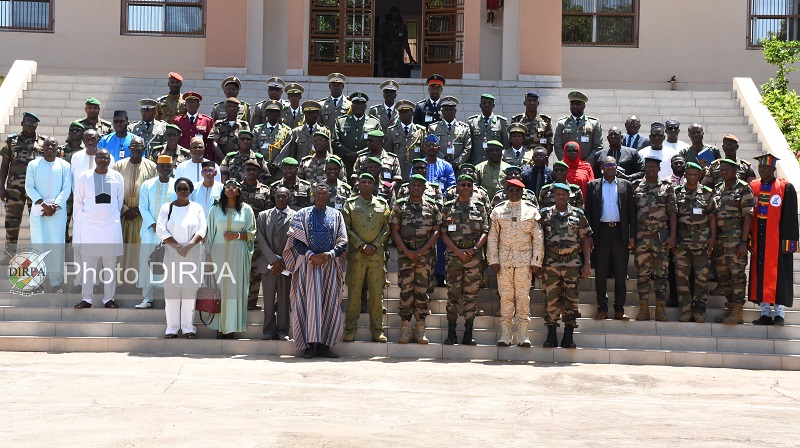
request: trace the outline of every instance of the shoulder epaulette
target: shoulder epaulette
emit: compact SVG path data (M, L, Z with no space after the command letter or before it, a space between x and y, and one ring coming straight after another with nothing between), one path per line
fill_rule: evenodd
M13 134L9 134L7 137L7 141L11 140L11 139L15 138L20 134L14 133Z
M304 179L298 178L297 177L297 182L300 184L309 184L307 185L311 186L311 182L308 181Z
M553 207L554 206L548 206L550 207L545 207L541 208L540 212L543 214L547 212L550 212Z
M311 159L315 156L310 154L306 156L305 155L302 159L301 157L301 161L303 161Z
M214 106L218 106L217 105L223 104L223 101L218 101L220 102L216 102L212 105Z
M506 121L508 120L507 117L499 115L495 115L499 120Z
M255 157L258 158L263 159L264 157L264 155L259 152L255 152Z
M512 117L512 120L515 122L519 122L524 118L524 114L517 114Z
M581 215L585 215L585 213L583 209L576 207L572 207L573 210L578 211Z
M551 117L545 114L539 114L539 115L542 119L547 121L551 121Z
M359 196L352 196L354 197L347 198L346 201L347 202L351 202L356 200Z
M478 118L479 116L479 114L474 114L476 115L473 115L469 117L468 116L468 120L472 120L474 118Z
M739 162L744 164L746 166L751 166L751 164L750 162L743 159L739 159Z
M509 202L509 200L507 199L498 203L493 207L496 208Z
M357 155L361 156L362 155L366 155L369 151L369 149L367 148L365 148L358 151L357 150Z
M588 119L592 119L597 121L599 120L595 117L586 115L587 120Z
M160 101L167 98L168 96L169 95L164 95L160 97L156 100L159 101Z
M424 104L427 100L428 99L424 99L422 100L417 102L416 104Z
M408 201L408 198L404 197L403 198L397 199L396 202L397 204L404 203Z
M406 182L402 183L400 187L402 188L408 186L409 182Z
M428 202L435 204L437 204L437 201L434 199L423 195L423 198Z
M580 186L574 184L570 184L570 188L574 191L582 190L580 188Z
M233 151L228 153L227 152L226 157L231 157L235 156L238 152L239 151Z
M382 197L380 196L372 196L375 198L379 201L384 203L388 205L388 201Z
M707 191L707 192L711 192L712 190L708 187L702 184L698 184L699 187L701 187L701 189Z
M444 203L444 206L448 206L456 202L456 199L451 199L453 200L450 200Z
M386 151L386 154L393 157L397 158L397 155L393 153Z

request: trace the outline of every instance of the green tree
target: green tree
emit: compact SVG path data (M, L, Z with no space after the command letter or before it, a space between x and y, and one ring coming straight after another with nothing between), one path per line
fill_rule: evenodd
M800 41L783 41L777 35L772 35L762 42L762 49L766 62L777 67L776 76L761 86L763 104L768 108L786 138L791 150L796 153L800 150L800 98L795 90L789 88L788 74L799 69L789 65L800 61Z

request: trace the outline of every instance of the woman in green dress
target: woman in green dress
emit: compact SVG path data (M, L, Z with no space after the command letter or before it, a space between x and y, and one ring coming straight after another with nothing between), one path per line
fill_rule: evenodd
M211 207L208 217L208 228L205 241L206 261L214 264L214 277L221 292L221 312L209 327L217 331L217 339L234 339L234 333L246 331L247 299L249 288L249 276L256 232L255 216L251 207L243 202L240 183L231 178L224 185L223 196Z

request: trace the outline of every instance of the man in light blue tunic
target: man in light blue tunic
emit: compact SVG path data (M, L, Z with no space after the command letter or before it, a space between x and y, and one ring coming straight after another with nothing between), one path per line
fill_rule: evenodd
M63 159L56 157L58 150L58 142L54 137L47 137L43 144L43 157L37 158L30 162L26 168L25 189L27 195L34 204L31 210L30 217L31 242L34 249L40 253L51 252L44 258L47 269L46 274L52 292L63 292L62 282L65 251L65 232L67 221L66 202L70 195L72 187L72 177L69 164Z
M223 184L216 180L219 176L216 163L212 161L202 161L201 182L195 184L195 189L191 192L190 200L199 204L203 207L206 217L208 217L211 207L222 196Z

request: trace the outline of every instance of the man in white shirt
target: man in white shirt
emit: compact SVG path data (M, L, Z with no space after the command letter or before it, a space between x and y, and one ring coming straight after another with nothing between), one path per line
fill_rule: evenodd
M651 126L650 136L651 146L642 149L638 152L642 159L649 157L655 157L660 159L661 163L659 173L659 178L664 179L668 179L672 173L671 162L671 158L679 153L676 149L667 146L664 142L666 137L664 124L659 122L653 122Z
M664 147L674 149L677 154L684 150L690 148L689 144L678 139L680 132L680 122L674 118L669 118L665 123L666 140L663 144Z
M192 146L190 143L191 159L178 164L174 172L174 178L184 177L190 179L194 185L197 185L203 181L202 170L202 164L210 160L204 158L205 149L204 145L196 144ZM217 173L214 180L221 183L221 181L219 166L214 162L215 169Z
M219 177L217 165L211 161L206 161L202 163L202 183L194 183L195 187L190 196L190 200L199 204L203 207L207 217L213 203L219 199L223 190L223 184L216 179Z

